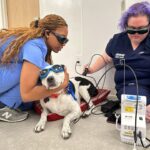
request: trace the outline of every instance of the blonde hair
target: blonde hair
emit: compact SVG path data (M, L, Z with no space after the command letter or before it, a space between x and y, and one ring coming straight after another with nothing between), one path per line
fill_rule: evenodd
M9 37L14 36L15 36L15 39L11 42L10 43L5 50L0 61L3 64L8 64L11 60L13 57L17 62L19 51L20 53L20 49L28 40L36 38L45 36L45 30L49 30L51 31L55 30L60 27L67 26L68 26L65 20L60 16L53 14L51 14L46 16L42 19L36 20L37 21L32 21L29 28L25 27L26 28L21 27L23 28L4 29L0 30L0 46L6 42ZM46 57L46 61L50 63L51 63L51 50L48 50L47 56Z

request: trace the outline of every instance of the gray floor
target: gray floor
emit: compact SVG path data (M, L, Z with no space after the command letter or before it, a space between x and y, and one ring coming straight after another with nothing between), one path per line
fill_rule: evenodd
M44 131L40 133L36 133L32 130L38 121L40 117L36 114L32 112L31 111L30 117L25 121L18 123L8 123L0 122L0 150L55 150L132 150L133 146L126 144L122 143L120 140L119 131L115 130L115 125L106 122L106 118L102 116L95 116L93 115L88 118L84 119L81 119L73 128L73 133L70 139L66 140L63 140L60 135L60 132L63 120L54 121L52 122L48 122L45 131ZM150 124L148 124L147 129L147 134L150 138ZM139 147L138 146L138 150L143 150L143 148Z

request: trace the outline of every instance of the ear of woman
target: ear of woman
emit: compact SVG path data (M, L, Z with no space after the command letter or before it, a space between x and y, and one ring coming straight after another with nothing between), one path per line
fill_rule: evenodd
M47 39L50 33L50 31L46 30L45 33L45 37L46 35Z

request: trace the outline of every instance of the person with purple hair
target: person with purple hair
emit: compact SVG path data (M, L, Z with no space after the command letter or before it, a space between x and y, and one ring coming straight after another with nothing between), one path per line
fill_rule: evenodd
M111 38L107 45L106 49L102 56L97 59L95 63L88 67L88 73L93 73L99 70L109 63L113 63L114 64L116 69L115 76L115 81L117 94L116 94L119 100L121 100L121 95L124 94L130 94L135 95L137 94L137 90L136 86L137 86L133 73L129 67L126 66L130 66L134 71L137 77L138 83L138 94L146 96L147 100L147 105L146 110L147 108L146 118L149 123L150 121L150 3L146 2L139 2L141 3L136 3L129 7L123 14L120 20L119 27L120 25L121 33L115 34L112 39Z

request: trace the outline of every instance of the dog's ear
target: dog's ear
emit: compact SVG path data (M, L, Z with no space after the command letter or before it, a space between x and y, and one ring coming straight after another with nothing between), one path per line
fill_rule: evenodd
M65 71L65 65L61 65L61 66Z
M40 77L39 77L37 81L37 85L42 85L42 83Z

